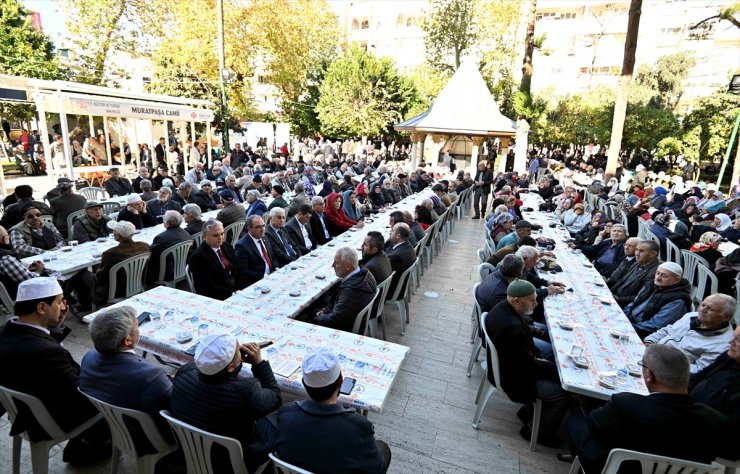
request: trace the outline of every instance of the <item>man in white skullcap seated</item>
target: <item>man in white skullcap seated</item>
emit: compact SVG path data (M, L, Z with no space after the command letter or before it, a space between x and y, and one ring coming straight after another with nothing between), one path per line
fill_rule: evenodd
M62 431L69 432L98 413L94 406L78 390L80 367L69 352L59 344L71 332L64 324L68 308L63 296L63 291L56 279L51 277L37 277L22 282L18 288L14 309L16 316L0 329L0 385L39 398ZM111 456L110 439L105 422L101 421L68 442L62 459L75 465L84 465L100 461ZM22 404L10 430L11 436L27 432L33 440L48 439L46 432L35 422L34 417Z
M657 267L653 281L648 283L638 292L633 301L624 308L624 313L633 324L635 330L640 338L643 339L657 330L674 323L690 310L691 304L691 284L682 275L683 271L681 266L673 262L664 262Z
M274 429L264 417L281 406L281 394L269 362L262 359L259 346L255 343L240 344L233 334L208 335L195 350L194 362L181 367L174 378L170 402L171 412L175 418L209 432L240 440L246 466L251 473L267 460L272 446L272 436ZM215 472L232 472L228 452L220 446L214 446L211 457ZM254 378L238 377L244 362L250 364Z
M277 431L275 443L275 451L279 459L307 470L315 474L344 472L385 473L392 459L390 449L386 443L375 439L373 424L350 408L346 408L338 404L339 393L344 380L338 359L331 349L321 346L305 356L302 363L303 385L310 398L284 405L278 412ZM354 391L363 384L362 380L357 380Z

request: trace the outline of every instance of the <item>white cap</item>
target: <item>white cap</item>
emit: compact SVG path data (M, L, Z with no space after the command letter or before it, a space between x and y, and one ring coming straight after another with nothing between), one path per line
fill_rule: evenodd
M194 357L196 367L202 373L208 375L213 375L219 372L228 366L234 358L238 346L238 342L235 336L230 334L209 335L197 346Z
M116 222L111 220L107 224L108 229L115 232L119 233L123 237L128 238L134 235L136 229L133 223L126 221L120 221Z
M134 204L142 201L142 198L137 194L133 194L128 196L126 201L128 205L129 204Z
M36 277L21 282L17 290L16 302L28 301L52 297L54 297L64 292L55 277Z
M337 380L341 372L339 362L335 353L330 349L326 347L319 347L305 356L302 363L303 383L307 386L313 388L319 388L329 386Z
M683 273L683 269L682 268L679 264L672 262L665 262L661 264L658 267L672 273L677 276L681 277Z

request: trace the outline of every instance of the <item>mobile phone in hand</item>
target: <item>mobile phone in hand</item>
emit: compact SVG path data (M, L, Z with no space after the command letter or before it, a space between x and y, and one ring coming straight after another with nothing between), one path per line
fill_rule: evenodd
M354 378L345 378L340 389L340 394L349 395L353 389L355 385L356 381Z

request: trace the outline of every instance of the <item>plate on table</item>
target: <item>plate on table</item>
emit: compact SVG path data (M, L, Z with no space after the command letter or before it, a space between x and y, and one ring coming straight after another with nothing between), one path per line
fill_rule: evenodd
M60 251L65 252L71 252L73 247L71 246L64 246L60 248Z

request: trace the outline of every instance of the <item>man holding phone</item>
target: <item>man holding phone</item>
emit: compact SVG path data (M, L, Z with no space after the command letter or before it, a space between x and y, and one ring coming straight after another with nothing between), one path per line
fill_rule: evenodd
M331 472L349 472L386 473L391 460L391 451L386 443L375 439L372 423L352 409L336 404L340 393L349 394L354 386L354 379L343 379L338 358L330 348L320 347L307 354L302 363L303 384L310 398L284 405L278 412L275 451L280 459L314 473Z

